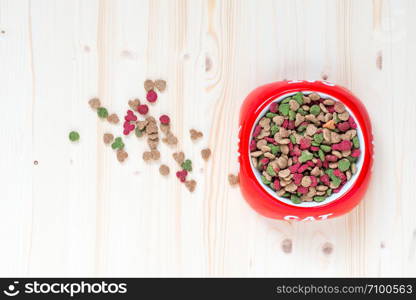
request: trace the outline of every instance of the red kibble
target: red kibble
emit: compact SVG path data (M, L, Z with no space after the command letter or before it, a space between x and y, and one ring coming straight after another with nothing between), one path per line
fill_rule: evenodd
M298 193L303 194L303 195L308 193L309 189L307 187L299 186L298 185L297 191Z
M139 105L138 108L138 112L143 115L146 115L148 113L149 109L147 105L145 104L141 104L143 105Z
M334 113L335 111L333 104L332 106L326 106L327 109L329 113Z
M299 168L297 172L300 173L301 173L308 169L310 167L306 164L302 164Z
M357 125L354 119L350 116L348 120L349 123L351 128L356 129L357 127Z
M301 154L301 150L300 150L298 145L295 145L294 147L291 155L294 156L300 156Z
M127 129L124 129L123 132L124 135L127 135L131 132Z
M330 162L335 162L339 159L334 155L329 155L329 154L325 156L326 160Z
M359 157L361 153L361 150L359 149L355 149L351 152L351 156L354 157Z
M146 98L148 101L148 102L152 103L156 102L157 98L158 97L156 92L153 90L149 90L146 96Z
M177 170L176 175L179 179L181 182L185 182L186 181L186 177L188 173L186 170L180 170L182 171L178 171Z
M305 150L309 148L311 145L311 140L306 138L301 138L299 142L300 144L300 148L301 150Z
M253 137L257 137L260 133L262 129L263 128L259 125L257 125L254 130L253 135Z
M280 181L277 179L276 179L273 184L276 191L280 190Z
M351 124L347 121L343 122L339 123L338 122L337 127L340 131L345 132L351 128L350 125Z
M352 144L351 141L345 140L337 144L333 144L332 147L333 150L344 151L350 150L352 148Z
M288 126L286 127L290 130L293 130L295 127L295 121L292 120L288 122Z
M318 185L318 181L317 177L314 176L310 176L311 181L311 185L309 186L314 187Z
M329 164L328 160L325 160L322 165L324 168L329 168Z
M301 165L300 163L297 163L293 164L293 165L289 167L290 172L292 173L296 173Z
M319 151L319 147L313 146L311 146L310 149L311 151L315 151L313 152Z
M330 180L329 175L325 174L326 175L322 175L320 178L320 181L324 184L328 186L330 185Z
M298 157L297 156L293 156L292 159L293 163L298 163Z
M161 124L168 125L170 123L170 119L169 116L165 115L161 115L159 119Z
M303 176L302 174L297 173L293 175L293 179L295 184L298 185L300 185L302 180Z
M251 140L250 145L250 151L255 151L257 147L256 146L256 141L255 140Z
M316 164L312 161L307 161L306 164L310 167L314 167L315 165Z
M342 182L339 187L333 190L333 193L337 193L341 190L344 185Z
M268 164L270 160L268 160L270 159L265 157L261 159L260 162L260 163L264 165Z
M270 106L269 108L270 112L275 113L279 112L278 111L278 102L273 102Z
M285 119L282 125L283 128L287 129L288 127L289 122L286 118L286 121Z
M345 174L340 170L339 169L335 169L333 172L334 175L341 179L342 182L343 180L343 182L347 180L347 178Z
M322 162L319 158L316 163L316 166L320 168L322 167Z
M289 142L288 147L289 147L289 151L293 151L294 147L292 143L293 142Z
M277 143L275 139L270 137L265 137L265 139L266 141L275 145L277 145Z

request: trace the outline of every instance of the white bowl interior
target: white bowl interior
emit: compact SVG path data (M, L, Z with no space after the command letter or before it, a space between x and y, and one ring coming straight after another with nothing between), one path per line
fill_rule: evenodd
M353 186L361 171L362 167L363 159L366 150L361 128L361 126L355 116L349 108L345 105L346 109L349 113L354 119L357 125L357 135L359 139L360 145L361 154L356 164L357 168L357 173L352 175L351 179L348 181L346 183L338 193L334 193L330 196L326 198L323 202L303 202L299 204L295 204L289 199L277 196L276 192L262 182L260 172L254 168L252 160L250 154L250 149L248 153L250 160L250 164L253 171L258 181L269 194L273 197L280 201L292 206L301 207L315 207L325 205L330 203L341 197L343 195ZM254 128L269 109L269 105L263 109L256 120L252 129L249 141L249 144L253 136ZM313 91L300 91L305 94L309 94L313 92L319 94L323 98L330 98L336 101L342 102L336 98L324 93L321 93ZM292 93L287 93L277 98L270 103L279 102L288 97L293 95L298 92L290 92Z

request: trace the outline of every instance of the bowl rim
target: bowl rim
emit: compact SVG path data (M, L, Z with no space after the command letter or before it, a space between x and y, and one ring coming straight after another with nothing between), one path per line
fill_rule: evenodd
M357 117L347 103L346 103L330 93L317 90L310 87L308 87L297 89L296 91L289 89L264 100L257 108L253 114L258 114L252 125L250 131L250 135L248 141L247 154L249 161L250 169L256 179L257 184L268 194L278 202L294 207L301 208L318 208L327 205L332 204L343 197L353 188L361 174L367 151L362 128L364 128ZM254 168L250 153L250 143L253 137L254 130L261 118L263 118L269 109L271 104L276 102L280 102L289 96L296 94L296 93L301 92L307 95L312 93L316 93L327 98L343 103L346 109L353 118L357 126L357 134L360 144L360 149L361 151L360 156L356 164L357 168L357 172L352 175L351 179L347 181L340 191L329 196L322 202L317 202L313 201L309 202L303 202L295 205L291 200L277 195L275 191L261 181L261 174L258 170Z

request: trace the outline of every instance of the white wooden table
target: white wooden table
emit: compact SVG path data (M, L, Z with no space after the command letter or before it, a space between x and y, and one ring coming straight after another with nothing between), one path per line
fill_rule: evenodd
M416 141L416 103L413 91L416 81L416 1L272 1L208 1L190 0L128 1L0 0L0 142L1 191L0 204L0 276L416 276ZM247 93L260 84L283 79L319 79L323 76L351 89L367 106L373 122L376 154L372 183L363 203L348 216L324 222L290 223L265 219L252 211L244 201L238 189L228 186L227 174L237 172L237 134L239 107ZM130 158L120 166L112 150L102 143L104 131L120 132L120 128L98 120L87 104L89 97L98 96L107 107L122 117L130 98L144 96L143 81L148 78L166 78L169 87L152 111L156 115L169 112L183 151L194 160L197 190L191 195L173 175L163 179L158 173L158 164L145 164L140 156L146 145L132 136L125 141ZM205 132L205 138L196 144L190 141L187 131L193 127ZM175 168L170 149L162 144L162 161ZM202 161L199 152L205 146L210 146L214 153L208 164ZM77 129L82 137L78 144L69 143L68 131Z

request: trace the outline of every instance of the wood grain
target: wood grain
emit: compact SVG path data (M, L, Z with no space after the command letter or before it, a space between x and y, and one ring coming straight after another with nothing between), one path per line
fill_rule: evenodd
M0 235L4 241L0 250L0 276L416 276L416 197L414 192L416 163L414 134L415 128L416 103L409 91L416 81L416 1L358 0L317 1L251 0L142 0L59 1L0 0L0 97L3 109L0 121L2 198L0 202ZM265 219L253 212L243 200L238 188L229 187L227 173L238 173L237 138L239 107L246 95L258 85L281 79L319 79L323 77L350 88L367 106L373 122L376 154L372 183L363 203L347 216L325 222L293 223ZM120 133L120 128L99 120L86 102L97 95L109 110L122 116L130 98L144 99L143 80L158 77L168 80L168 89L151 109L155 116L164 113L171 114L173 130L181 141L176 149L161 145L162 161L172 168L168 179L158 176L158 164L144 164L140 154L148 147L133 136L126 138L127 162L120 166L114 152L102 143L104 132ZM174 177L176 167L171 155L174 150L183 150L194 163L194 177L198 182L197 190L191 195ZM200 142L191 142L188 131L191 127L203 131L205 136ZM72 145L66 136L73 128L81 133L81 142ZM208 145L213 151L211 161L203 162L199 151Z

